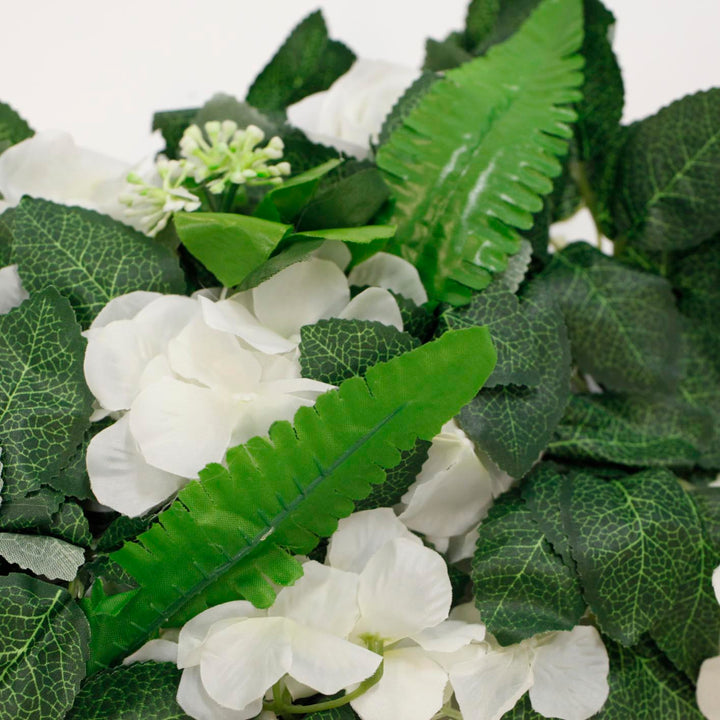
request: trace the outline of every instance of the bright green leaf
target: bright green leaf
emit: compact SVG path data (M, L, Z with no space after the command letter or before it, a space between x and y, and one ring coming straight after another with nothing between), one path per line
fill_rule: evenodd
M387 240L394 236L396 229L394 226L382 225L371 225L369 226L339 228L299 231L296 236L344 242L348 243L367 244L379 240Z
M88 625L83 613L64 589L21 574L12 574L0 579L0 635L4 639L0 648L0 720L57 720L63 717L72 704L81 681L84 677L88 643Z
M530 229L534 214L542 208L542 196L552 191L551 179L562 172L557 158L565 154L576 113L567 105L579 99L582 60L576 53L582 41L582 10L580 0L544 0L523 26L507 43L493 47L487 55L450 71L429 90L377 154L378 165L383 171L396 201L391 219L399 228L392 248L417 266L431 296L460 305L469 299L470 289L483 289L507 264L507 258L517 252L521 241L516 229Z
M22 117L6 103L0 103L0 154L8 148L24 140L33 136L34 132Z
M386 143L394 130L401 125L405 119L435 81L439 79L439 75L433 72L423 72L404 92L396 102L391 110L386 117L378 136L379 146Z
M195 257L227 287L238 285L253 271L266 261L290 228L290 226L244 215L227 213L179 213L175 216L174 223L181 241L191 254Z
M127 226L108 217L86 209L59 205L45 200L24 197L16 210L12 261L18 264L23 285L31 294L51 286L69 299L82 326L86 327L110 299L135 290L182 293L186 285L176 256L165 247Z
M51 580L58 579L70 581L76 577L78 569L85 559L83 549L59 539L45 536L0 532L0 555L8 562L16 565L37 575L41 575Z

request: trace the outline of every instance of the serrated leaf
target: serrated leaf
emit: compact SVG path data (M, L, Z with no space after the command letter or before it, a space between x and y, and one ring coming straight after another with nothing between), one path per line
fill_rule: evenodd
M322 240L303 240L297 242L270 258L246 276L242 283L238 286L238 291L244 291L256 287L266 280L293 264L300 262L310 257L322 244Z
M291 227L283 224L239 214L201 212L203 213L178 213L174 219L174 224L181 241L191 254L195 257L227 287L238 285L252 272L267 260Z
M13 228L15 213L15 208L9 208L0 214L0 267L4 267L11 264L12 245L13 237Z
M89 631L87 621L66 590L20 573L0 578L0 596L2 603L0 614L0 635L3 639L0 655L0 720L56 720L63 717L72 704L80 683L84 676Z
M119 516L110 524L106 530L98 540L97 549L101 552L106 552L119 548L125 540L132 539L149 528L150 524L157 518L157 513L152 513L137 517Z
M455 68L472 59L473 57L464 46L464 38L462 34L453 32L445 40L439 41L429 38L425 45L425 57L422 69L430 73L440 73Z
M563 312L568 329L574 359L582 370L590 374L598 382L618 391L641 392L664 392L677 383L679 373L679 317L670 285L665 279L650 274L630 269L585 243L572 243L556 255L541 277L538 288L557 301Z
M431 296L459 305L469 300L470 290L487 287L493 274L505 269L508 257L519 251L520 239L516 229L530 229L534 214L542 208L541 196L552 191L551 179L562 172L557 158L565 154L575 114L567 105L579 99L582 60L576 53L582 41L582 9L579 0L544 0L523 26L508 42L494 47L483 57L448 72L445 78L434 84L378 153L377 164L383 170L396 200L391 220L399 229L391 249L416 265Z
M0 433L3 437L5 498L15 498L40 489L42 483L50 481L73 454L89 424L92 396L86 385L82 368L85 344L68 301L58 295L56 290L49 288L35 293L18 308L0 317Z
M585 461L608 462L637 467L649 466L694 467L713 432L708 414L670 396L648 397L605 393L597 395L573 395L548 449L553 455Z
M38 535L0 532L0 555L8 562L16 565L37 575L41 575L51 580L60 579L69 582L76 577L78 569L85 559L83 549L57 538Z
M387 142L393 131L401 125L410 112L418 103L432 85L439 77L436 73L425 71L409 86L395 103L383 122L383 124L378 136L378 144L382 145Z
M478 529L479 536L472 562L472 575L475 603L488 630L503 644L515 643L542 632L572 629L583 615L586 607L576 573L553 549L534 517L516 491L502 496L492 507Z
M477 446L487 453L495 463L515 478L520 478L530 469L546 446L563 414L570 394L570 350L564 323L560 312L546 299L532 297L526 298L521 306L537 340L538 352L536 368L539 373L539 384L535 387L502 386L484 389L461 412L458 418L460 425Z
M190 720L177 703L176 698L179 683L182 672L172 663L143 662L116 668L96 673L83 682L72 709L65 720L142 720L146 718L154 720Z
M695 320L701 321L709 328L720 315L720 235L712 240L702 244L691 252L686 254L671 266L669 278L673 285L679 293L678 306L683 314Z
M600 713L594 716L594 720L658 720L662 718L684 720L704 720L697 707L694 688L690 682L677 672L652 642L645 639L633 648L628 648L604 638L610 661L609 685L610 691L609 697Z
M692 581L695 571L696 549L702 541L702 530L691 502L674 475L664 469L653 469L613 480L602 480L588 474L579 474L573 477L567 511L566 529L587 601L604 633L626 645L633 644L677 602L683 585Z
M412 336L393 327L377 322L361 320L332 318L301 327L300 360L302 376L335 385L351 377L363 375L372 366L389 360L413 349L419 344Z
M720 231L720 211L718 207L716 189L720 181L720 88L687 96L662 109L655 115L634 124L628 130L618 167L612 212L619 236L634 247L655 250L678 250L692 248Z
M527 239L523 239L517 253L509 258L507 268L495 277L494 284L507 288L513 294L517 293L528 272L532 260L533 248L531 241Z
M3 496L3 502L0 508L0 527L5 531L25 530L35 528L45 528L51 525L53 516L58 512L64 500L63 494L49 488L43 487L38 491L14 497Z
M326 25L321 12L317 11L312 13L296 26L272 59L256 79L248 92L247 102L264 111L284 111L286 107L314 93L326 90L349 69L355 60L355 54L342 43L329 38Z
M132 575L140 588L116 617L95 613L96 606L104 607L108 600L95 594L86 606L93 629L93 667L102 666L138 647L162 625L182 623L206 607L242 596L261 606L270 606L276 596L272 585L291 585L303 571L289 553L306 554L337 528L337 519L351 514L355 500L363 499L385 477L384 468L394 467L401 459L399 450L410 450L418 437L429 441L474 393L491 372L496 357L487 331L476 328L446 333L442 338L368 370L366 377L347 380L335 391L320 396L314 407L300 408L293 424L278 421L271 426L268 439L257 437L227 453L227 467L211 465L201 472L201 482L188 484L149 530L110 556ZM476 359L469 368L464 361L469 353Z
M537 386L540 381L540 374L537 367L539 350L537 337L529 320L521 308L519 300L511 291L500 286L492 286L481 293L474 294L469 305L459 308L449 309L440 316L440 328L458 329L463 327L486 326L490 332L497 352L498 358L494 371L486 383L486 388L509 384L531 386Z
M466 42L470 47L475 48L479 46L490 34L496 25L500 11L501 6L508 3L499 0L471 0L466 14L465 27Z
M497 17L493 28L474 50L475 54L480 55L485 54L491 47L508 39L519 30L539 4L541 0L501 0Z
M81 325L85 328L110 299L135 290L183 293L185 282L176 257L170 250L126 225L93 211L75 207L68 207L40 199L24 197L16 210L12 261L17 263L24 288L32 294L51 286L69 299Z
M74 544L89 547L92 541L92 536L89 524L81 506L71 499L61 504L57 512L53 514L47 526L41 529L53 536Z
M11 107L5 103L0 103L0 154L10 147L34 135L34 132L23 118Z

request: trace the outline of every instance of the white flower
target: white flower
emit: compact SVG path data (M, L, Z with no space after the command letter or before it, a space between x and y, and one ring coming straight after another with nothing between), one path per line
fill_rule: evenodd
M710 720L720 720L720 655L705 659L700 668L696 690L696 695L699 708L703 715ZM712 577L712 583L716 598L720 604L720 566L714 569Z
M0 315L8 312L12 309L19 306L29 296L22 286L16 265L12 265L0 268Z
M314 140L332 145L342 151L361 157L366 156L370 140L376 143L383 121L397 100L419 75L417 70L382 61L360 59L356 61L349 71L335 82L329 90L311 95L288 108L288 117L291 123L303 130Z

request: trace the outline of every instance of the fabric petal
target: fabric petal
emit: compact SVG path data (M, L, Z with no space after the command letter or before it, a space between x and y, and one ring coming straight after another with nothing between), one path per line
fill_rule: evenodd
M390 641L412 636L427 628L437 625L447 618L452 600L452 591L445 562L439 554L430 549L404 538L398 538L383 545L370 559L361 574L358 595L361 617L355 632L358 636L368 632Z
M454 620L447 620L431 628L428 628L412 636L413 640L426 650L444 653L455 652L471 642L479 642L485 639L486 630L484 624L471 624Z
M390 292L381 288L373 287L366 289L351 300L344 310L340 313L339 317L345 319L354 319L379 322L385 325L394 326L397 330L403 331L403 322L397 302Z
M227 708L241 710L264 696L265 692L290 669L292 664L291 631L290 621L280 618L262 617L240 621L211 634L205 639L200 667L202 682L211 698Z
M334 694L344 688L360 682L373 674L382 660L381 656L328 632L306 627L298 623L292 623L292 663L290 674L299 682L309 686L326 695Z
M301 406L313 405L314 401L307 400L297 395L285 394L273 394L271 395L257 395L242 403L232 431L230 446L244 443L251 438L257 436L265 436L273 422L280 420L292 421L295 414Z
M330 261L337 265L340 270L345 271L352 259L351 252L345 243L331 240L327 240L312 254L316 258Z
M350 703L362 720L429 720L442 708L445 688L448 681L447 673L436 663L426 656L420 648L413 647L387 651L384 655L383 675L379 682L365 693Z
M200 613L185 624L180 631L178 639L177 658L178 667L183 668L199 664L202 653L202 646L212 627L221 621L230 620L240 620L252 617L260 617L264 615L264 611L258 610L250 602L242 600L224 603L213 607Z
M716 598L720 604L720 566L714 569L712 576L712 583Z
M697 682L696 694L698 706L703 715L709 720L720 720L720 655L706 659L701 665Z
M349 635L357 621L359 614L357 596L359 579L357 575L332 568L310 560L303 565L303 576L295 584L280 591L269 613L273 616L280 616L289 618L308 627L319 629L341 637Z
M350 572L359 573L363 570L369 560L386 542L402 537L422 546L422 541L407 529L390 508L379 508L355 513L339 521L338 528L329 541L326 562L332 567Z
M608 655L598 631L593 626L577 626L571 631L556 632L540 643L536 650L533 665L534 683L530 691L530 698L533 708L544 716L568 720L585 720L599 712L608 696L609 690L607 678L609 667Z
M211 698L203 684L199 667L192 667L184 670L181 677L176 698L178 704L188 715L196 720L248 720L255 717L262 709L262 697L255 699L244 708L240 710L230 709L221 705Z
M475 720L500 720L504 714L512 709L518 701L532 685L533 679L531 664L531 653L525 645L515 645L508 648L490 652L471 661L458 664L450 669L450 680L455 691L455 696L463 716Z
M221 462L229 445L232 429L236 421L238 410L237 404L227 395L169 378L164 378L142 390L136 398L129 414L131 432L147 462L163 470L188 478L196 477L200 470L210 462Z
M0 315L8 312L12 309L19 306L29 295L22 285L18 272L18 265L10 265L5 267L0 268Z
M123 661L123 665L128 665L137 662L153 661L158 662L169 662L176 663L178 656L178 643L163 639L152 639L146 643L134 653L126 657Z
M98 314L92 322L90 326L90 331L104 327L117 320L129 320L135 317L137 313L152 302L162 297L162 293L143 291L135 291L111 299Z
M420 305L427 302L428 297L417 270L414 266L400 257L383 252L379 252L363 262L359 263L350 273L348 279L350 284L358 287L369 286L374 286L390 290Z
M87 452L87 468L91 488L97 500L101 503L131 517L135 517L141 515L165 500L185 484L185 479L152 466L145 461L129 430L129 419L126 414L116 422L93 437L89 444Z
M255 315L261 324L288 338L297 334L303 325L315 323L322 318L336 317L343 310L350 300L350 296L347 279L344 274L333 262L313 258L294 264L278 273L252 290Z

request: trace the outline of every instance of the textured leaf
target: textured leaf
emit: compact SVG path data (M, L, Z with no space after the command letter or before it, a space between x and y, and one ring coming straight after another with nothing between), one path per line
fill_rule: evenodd
M633 644L679 600L681 587L693 579L702 532L694 507L675 476L665 470L653 469L622 478L606 481L587 474L575 475L571 486L566 525L570 542L587 601L604 632L623 644Z
M720 88L687 96L662 109L655 115L632 125L628 130L619 165L614 196L613 216L619 235L634 246L654 250L671 250L686 249L699 244L720 231L720 211L718 207L716 189L720 181Z
M582 370L591 374L595 380L615 390L640 392L665 391L676 383L679 375L679 318L670 284L662 278L630 269L585 243L573 243L553 257L553 261L544 272L539 288L558 302L563 312L568 329L574 359Z
M71 706L85 671L88 637L87 621L66 590L22 574L12 574L0 579L0 596L3 600L0 615L0 635L4 639L0 651L0 720L59 720Z
M182 671L170 663L144 662L116 668L96 673L84 681L76 698L74 705L65 720L190 720L190 716L186 715L176 702L177 689Z
M69 461L58 471L57 475L48 481L49 486L65 495L84 500L94 497L91 490L86 465L86 457L88 444L94 436L113 422L109 419L93 423L87 428L80 444L75 450Z
M491 286L483 292L474 294L469 305L460 308L447 310L440 318L440 327L452 329L477 326L486 326L490 332L499 359L492 374L485 385L486 388L511 384L518 385L537 386L540 381L540 374L537 367L539 350L538 343L531 324L517 298L513 293L502 287Z
M53 517L60 509L64 499L63 495L52 489L43 487L38 491L23 495L12 497L3 494L3 501L0 510L0 526L3 530L12 531L39 528L43 530L50 527Z
M533 251L533 246L530 240L522 239L519 251L508 259L508 264L505 270L496 276L494 284L507 288L512 294L517 293L528 272L531 263Z
M238 285L253 271L266 261L290 228L290 226L240 214L203 212L201 213L178 213L174 220L175 227L184 246L195 257L227 287Z
M582 40L582 9L579 0L544 0L522 28L506 43L493 47L487 55L448 72L443 80L436 82L378 152L377 160L396 199L391 221L399 227L392 249L416 265L431 296L460 305L470 299L470 290L488 286L492 275L505 269L508 257L519 251L520 237L515 229L529 229L533 223L532 214L542 209L541 197L552 190L551 178L562 172L557 157L565 154L575 114L567 105L579 99L582 59L576 54Z
M305 720L357 720L359 716L354 711L350 705L345 705L340 707L314 713L310 715L306 716Z
M570 394L570 350L561 313L546 299L537 299L533 297L525 300L521 306L537 340L538 354L536 368L540 375L539 384L535 387L504 386L484 389L461 412L458 418L461 426L475 444L489 455L493 461L512 476L518 478L527 472L545 448L562 416Z
M333 318L328 320L321 320L314 324L301 327L300 360L302 376L335 385L353 376L364 375L367 369L380 362L385 362L413 349L418 343L412 336L393 327L377 322Z
M85 344L68 302L53 289L35 293L18 308L0 317L0 433L3 438L5 497L17 497L39 489L42 483L49 482L74 453L89 422L92 396L86 386L82 367Z
M322 244L322 240L310 240L302 239L270 258L246 276L242 283L238 286L238 291L244 291L256 287L266 280L293 264L309 258Z
M490 34L496 25L500 11L501 6L509 4L500 0L471 0L467 12L465 26L466 43L471 47L475 48L481 44Z
M53 514L46 528L41 528L47 533L73 544L89 547L92 541L89 523L81 507L75 501L69 500L61 504L57 512Z
M379 139L379 146L385 144L394 130L402 125L405 119L436 80L440 77L434 72L425 71L408 87L396 102L384 121L378 137Z
M690 682L677 672L651 641L645 640L633 648L627 648L604 637L610 660L610 671L608 679L610 687L609 697L600 713L594 716L594 720L658 720L662 719L703 720L703 716L697 708L694 688Z
M34 135L34 132L27 123L18 113L5 103L0 103L0 154L8 148Z
M672 397L662 396L651 398L610 393L597 395L573 395L548 449L553 455L588 461L603 461L638 467L651 466L690 467L695 465L708 441L712 431L708 415Z
M495 503L478 529L479 536L472 564L472 575L475 603L489 631L503 644L511 644L542 632L573 629L586 609L577 575L552 548L548 540L517 492L504 495Z
M712 240L704 243L691 252L686 254L675 264L671 267L670 280L679 293L678 306L683 314L693 319L702 321L708 328L720 315L720 235Z
M17 208L14 227L13 262L18 263L23 285L31 294L52 285L69 300L82 326L87 326L109 300L119 295L137 290L154 291L167 293L184 291L184 281L177 259L171 251L129 227L108 217L85 209L60 205L44 200L25 197Z
M255 80L247 95L247 102L263 111L284 111L285 108L311 94L326 90L351 67L355 59L355 54L343 44L328 37L327 28L321 12L316 11L305 18L292 32L269 63Z
M257 437L227 453L228 468L213 464L201 472L201 482L187 485L170 508L159 515L157 524L110 556L139 583L139 589L115 618L102 612L108 601L96 584L92 599L85 603L93 629L93 666L99 667L135 649L162 625L182 623L206 607L242 596L261 606L269 606L276 596L272 586L294 583L303 570L288 553L306 554L337 528L337 519L351 514L355 500L361 500L386 476L383 469L395 466L401 459L399 451L410 449L418 437L429 441L475 392L491 372L496 357L486 330L475 328L445 334L442 338L368 370L366 377L346 380L337 391L321 395L314 406L299 409L293 425L282 421L272 425L268 439ZM468 353L476 359L469 368L464 361Z
M119 548L125 540L131 539L143 532L147 530L150 525L157 517L157 513L151 513L142 516L136 517L119 516L111 523L103 534L98 540L97 549L102 552L113 550Z
M51 580L58 579L70 581L76 577L78 569L85 559L83 549L59 539L45 536L0 532L0 555L8 562L16 565L37 575L41 575Z
M13 237L13 228L15 213L15 208L9 208L0 214L0 268L11 264L12 245Z

